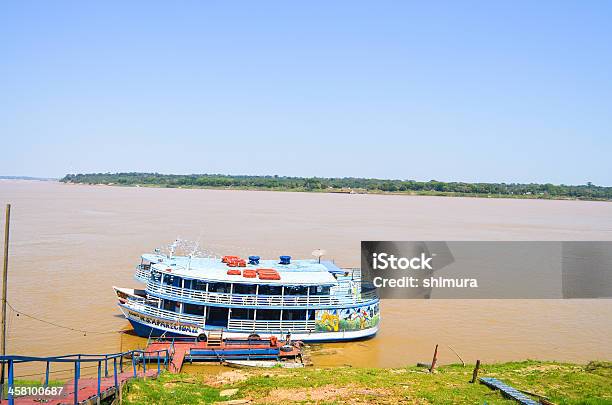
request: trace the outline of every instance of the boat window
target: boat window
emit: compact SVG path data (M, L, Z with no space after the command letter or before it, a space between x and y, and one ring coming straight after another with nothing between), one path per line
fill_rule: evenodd
M206 284L208 284L204 281L198 280L192 280L191 288L195 290L204 291L206 290Z
M238 284L234 284L233 291L233 293L238 294L255 294L256 292L256 286L252 284L240 284L236 283Z
M173 276L168 274L164 274L163 279L163 283L168 285L172 285L173 283L174 278Z
M285 295L307 295L307 287L303 286L285 286Z
M270 309L258 309L257 314L256 313L257 320L280 320L280 310Z
M307 320L315 320L315 310L308 310L307 313Z
M229 293L230 291L230 284L228 283L209 283L209 292L225 293Z
M258 295L278 295L278 296L282 295L282 287L280 286L276 286L266 285L260 284L259 287Z
M183 312L187 314L203 316L204 314L204 306L202 305L197 305L184 303Z
M163 303L163 309L170 311L175 311L175 310L177 307L177 303L176 301L168 300L164 300Z
M242 308L232 308L231 315L231 319L248 320L253 320L254 318L254 309Z
M318 285L320 286L313 286L309 287L310 291L309 292L310 295L329 295L330 293L330 286L324 286Z
M150 274L150 279L155 282L160 282L161 280L161 274L158 272L152 271Z
M283 316L283 320L305 320L306 318L306 310L300 310L292 309L290 310L284 310L282 316Z

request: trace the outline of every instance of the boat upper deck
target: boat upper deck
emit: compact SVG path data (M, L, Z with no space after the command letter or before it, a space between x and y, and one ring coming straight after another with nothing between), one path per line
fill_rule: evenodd
M341 269L331 261L305 260L293 260L288 264L281 264L276 260L260 260L258 265L252 265L247 263L245 267L230 267L219 258L209 258L177 256L170 257L154 254L143 254L142 259L152 263L152 269L161 273L168 273L182 278L237 283L283 285L337 285L338 281L333 274L343 274L347 271ZM272 280L248 277L244 277L242 270L274 269L280 276L280 280ZM227 274L230 269L241 270L240 274Z

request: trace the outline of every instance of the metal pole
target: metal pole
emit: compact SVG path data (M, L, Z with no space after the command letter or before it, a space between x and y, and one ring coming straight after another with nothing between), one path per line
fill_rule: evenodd
M114 381L116 391L118 388L118 383L117 364L117 359L115 356L113 359Z
M9 360L8 377L8 390L9 392L8 397L9 405L13 405L14 403L14 362L13 360Z
M48 360L46 363L45 380L44 387L47 388L49 384L49 379L50 367L50 363Z
M74 378L74 388L73 401L74 405L78 405L78 382L80 371L80 363L78 359L75 363Z
M4 254L3 267L2 301L1 335L0 350L2 356L6 356L6 314L7 292L8 264L9 240L10 210L12 205L6 204L5 223ZM5 363L3 361L0 370L0 400L4 397Z
M132 365L134 378L138 377L137 376L136 363L135 356L135 352L132 352Z
M98 399L100 397L101 385L101 361L98 361L97 368L97 395Z

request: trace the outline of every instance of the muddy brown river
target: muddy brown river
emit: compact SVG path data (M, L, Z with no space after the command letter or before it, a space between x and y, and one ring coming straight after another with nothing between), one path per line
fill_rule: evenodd
M361 240L612 240L612 203L602 202L557 201L248 191L134 188L71 185L49 182L0 180L0 203L12 203L11 239L8 301L12 307L38 319L8 311L8 353L46 355L113 352L146 344L146 340L116 332L130 327L116 306L112 285L139 287L132 277L140 254L171 243L176 238L195 241L212 253L276 257L282 254L309 258L313 249L322 248L341 266L359 266ZM435 344L440 344L440 362L458 362L456 351L466 362L535 359L567 361L612 360L612 300L383 300L381 332L373 339L359 342L328 344L318 347L313 356L316 365L327 366L341 365L391 367L430 361Z

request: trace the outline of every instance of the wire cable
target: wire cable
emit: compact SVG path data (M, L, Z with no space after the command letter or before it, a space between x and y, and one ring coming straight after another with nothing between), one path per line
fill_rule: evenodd
M124 330L102 331L91 331L72 327L63 325L37 317L33 315L20 311L15 308L7 301L6 303L9 308L16 313L17 316L23 315L24 316L37 321L60 328L82 333L86 336L88 334L97 335L117 333L124 333Z

